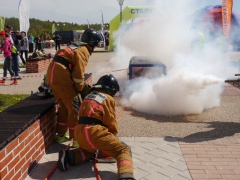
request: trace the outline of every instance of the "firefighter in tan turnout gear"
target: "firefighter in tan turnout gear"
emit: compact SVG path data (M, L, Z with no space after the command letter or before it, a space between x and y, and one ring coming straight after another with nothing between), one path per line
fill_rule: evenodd
M63 49L58 50L55 55L47 71L46 80L50 87L58 103L58 111L56 133L55 141L59 143L69 140L69 138L74 138L74 129L78 121L77 116L74 109L73 100L79 92L83 97L83 92L87 91L87 86L84 82L84 74L89 58L93 51L100 41L101 37L95 30L91 29L86 29L83 34L81 38L81 42L75 42ZM73 146L78 146L77 141L74 140ZM65 134L69 128L69 135Z
M82 103L79 109L79 121L77 127L76 125L74 136L78 143L80 147L75 149L69 150L63 150L59 151L58 168L63 171L66 171L68 165L77 165L82 163L91 159L95 153L101 154L102 153L106 154L112 157L117 160L118 174L118 179L125 180L134 180L133 173L133 167L130 147L120 140L116 136L118 132L118 125L116 120L115 107L115 102L113 97L119 90L119 86L118 82L112 74L108 74L101 77L96 84L92 86L91 91L85 98Z

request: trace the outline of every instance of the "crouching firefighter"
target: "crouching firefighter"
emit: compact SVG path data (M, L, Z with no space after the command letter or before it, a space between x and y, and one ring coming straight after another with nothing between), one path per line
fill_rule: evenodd
M77 165L82 163L91 159L95 153L103 153L108 155L112 157L117 161L118 173L118 180L134 180L133 173L133 167L132 160L131 151L130 147L123 142L116 136L118 132L118 124L116 119L115 108L115 102L113 96L118 92L120 88L118 82L112 74L108 74L101 77L100 78L95 85L92 86L90 94L87 95L83 101L79 109L79 121L77 127L76 125L74 136L79 144L79 148L68 150L63 150L59 151L59 157L57 165L58 169L66 172L68 165Z
M63 49L58 50L55 55L51 63L48 68L46 76L46 81L49 85L58 103L58 111L56 131L57 134L54 140L59 143L66 141L74 137L74 129L78 121L76 112L75 114L73 101L79 92L83 98L86 94L82 93L84 92L87 93L90 89L84 82L84 74L89 58L93 51L100 41L101 37L95 30L91 29L86 29L83 34L80 42L78 41L75 42ZM78 146L77 141L74 139L73 144L74 147ZM67 130L69 130L69 135L67 134Z

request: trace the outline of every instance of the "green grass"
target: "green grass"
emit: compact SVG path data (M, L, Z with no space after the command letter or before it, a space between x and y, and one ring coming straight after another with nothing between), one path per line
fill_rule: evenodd
M15 104L24 99L30 96L31 95L20 94L22 95L15 94L17 95L1 94L0 95L0 112L1 112L8 107Z

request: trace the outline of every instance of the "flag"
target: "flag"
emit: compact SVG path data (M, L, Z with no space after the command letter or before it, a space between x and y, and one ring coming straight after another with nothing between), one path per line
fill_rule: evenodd
M0 16L0 30L4 30L5 18L3 15L1 18Z
M102 13L102 18L101 31L102 37L104 37L104 25L103 12ZM103 45L105 48L106 45L105 38L101 39L103 40Z
M27 33L30 26L29 20L30 6L30 0L20 0L19 3L18 12L19 10L19 17L20 31L25 31Z
M87 18L88 28L90 28L89 21Z
M53 24L52 27L52 34L56 31L55 24Z
M229 37L230 30L231 24L232 14L233 0L222 0L222 22L223 32L224 36Z
M103 34L104 31L104 25L103 12L102 13L102 19L101 30Z

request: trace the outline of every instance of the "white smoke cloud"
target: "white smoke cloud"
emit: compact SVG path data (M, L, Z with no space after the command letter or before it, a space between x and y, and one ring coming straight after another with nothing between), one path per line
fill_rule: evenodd
M218 106L220 103L220 99L219 97L222 89L217 87L223 81L211 75L198 75L193 73L185 72L180 72L165 77L151 80L142 78L137 80L132 84L128 86L123 98L122 103L139 111L153 114L170 115L184 114L201 113L204 109Z
M167 115L190 114L198 114L207 109L219 106L221 101L221 93L223 89L224 80L233 75L236 69L230 65L227 55L219 50L214 42L207 42L204 47L198 46L195 50L190 47L195 37L199 38L197 32L192 30L192 24L190 20L191 8L194 4L189 4L188 0L182 1L173 0L168 2L154 2L153 7L157 7L155 11L140 25L136 25L131 28L127 25L122 25L120 30L115 35L115 37L121 37L120 42L116 39L116 57L111 61L117 68L127 68L129 65L129 61L132 56L145 56L157 59L166 65L167 69L167 76L157 77L152 79L146 78L140 78L129 81L125 78L125 83L121 83L123 89L121 93L123 95L121 103L138 111L154 114Z

